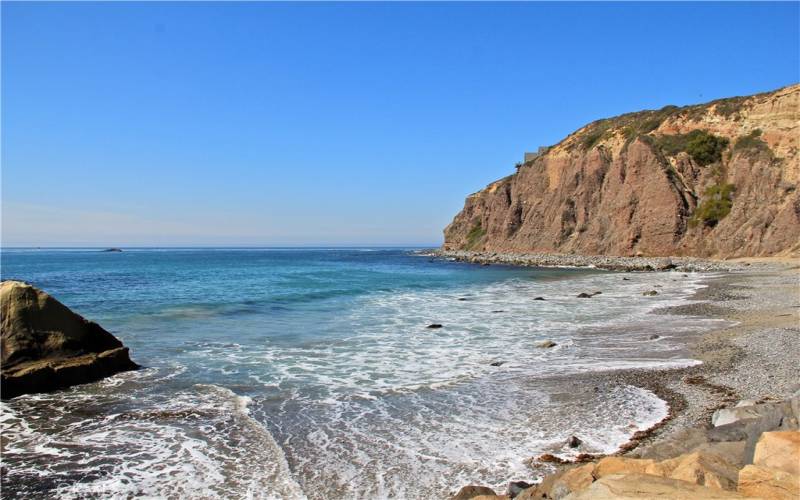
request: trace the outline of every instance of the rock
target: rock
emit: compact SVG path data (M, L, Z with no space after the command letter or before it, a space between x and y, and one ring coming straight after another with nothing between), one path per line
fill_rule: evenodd
M554 482L550 490L548 497L557 500L563 498L572 493L584 490L595 480L593 473L595 468L595 464L590 463L573 468L566 471Z
M626 281L630 280L630 278L624 277L621 279Z
M644 473L647 468L655 464L655 461L651 459L639 459L615 456L610 456L602 459L598 462L593 475L598 478L614 474L623 473Z
M426 328L431 329L438 329L443 327L443 325L434 323L427 326Z
M482 486L469 485L461 488L456 495L451 498L451 500L469 500L481 496L496 496L496 493L490 488Z
M518 496L521 492L533 486L533 485L524 481L515 481L510 483L507 490L507 494L509 498L514 498Z
M504 363L505 365L505 361L497 361L490 363L490 366L498 367L503 365Z
M103 252L122 252L123 250L119 248L109 248L107 249L101 251Z
M735 405L736 408L752 406L756 405L758 403L754 400L742 400Z
M755 465L747 465L739 472L737 491L743 495L767 499L774 499L797 500L800 496L800 477L781 470Z
M753 460L754 465L775 469L795 475L800 475L800 432L796 431L777 431L775 432L766 432L762 434L756 445Z
M537 344L537 347L542 348L551 348L556 346L557 344L554 342L550 340L546 340Z
M577 437L573 435L568 438L566 444L571 448L575 448L579 447L582 443L582 440L581 440Z
M646 291L642 293L642 295L647 296L654 296L658 295L658 292L655 290L649 290L651 291Z
M16 281L3 281L0 287L2 359L1 382L2 397L6 399L29 393L45 392L98 380L122 371L133 370L139 367L129 359L128 349L111 334L95 323L86 320L46 293L28 284Z
M546 299L542 297L536 297L532 300L539 301L545 301Z
M463 297L461 297L456 300L461 301L466 301L470 299Z
M596 295L603 293L598 291L598 292L591 293L587 293L583 292L577 295L577 298L591 298Z
M725 408L715 411L712 417L712 424L716 427L736 422L741 420L766 417L779 420L776 425L779 426L784 417L792 416L792 410L789 402L784 402L780 403L770 403L741 406L738 405L732 408Z
M503 313L506 311L502 310L493 310L492 313Z
M743 498L739 493L711 488L674 479L638 473L630 474L613 474L600 478L582 491L574 493L565 498L569 500L606 500L633 499L706 500L736 498Z
M541 483L526 489L519 493L515 498L515 500L533 500L548 499L552 498L550 493L555 483L566 472L562 470L545 476Z
M661 335L654 334L652 334L648 336L648 340L656 340L662 337L659 336Z
M645 473L684 481L713 488L734 491L736 487L738 468L721 456L711 453L698 451L654 464L645 468Z

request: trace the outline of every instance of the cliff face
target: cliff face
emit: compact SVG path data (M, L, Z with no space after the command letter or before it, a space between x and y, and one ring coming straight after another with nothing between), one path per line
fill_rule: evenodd
M464 208L445 230L444 249L507 252L541 252L622 255L733 257L796 254L800 252L800 156L800 84L763 94L719 100L707 104L632 113L589 124L517 168L517 172L468 197Z

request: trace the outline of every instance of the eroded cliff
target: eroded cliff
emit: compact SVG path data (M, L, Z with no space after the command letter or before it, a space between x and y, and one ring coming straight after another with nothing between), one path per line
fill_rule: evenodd
M468 197L464 207L445 230L444 249L507 252L540 252L617 255L690 255L721 258L794 254L800 253L800 159L797 152L800 145L800 84L761 94L718 100L706 104L632 113L590 123L517 168L517 172Z

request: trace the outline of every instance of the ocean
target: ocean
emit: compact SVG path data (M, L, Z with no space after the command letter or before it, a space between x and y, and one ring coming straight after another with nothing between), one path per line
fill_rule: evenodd
M54 393L24 396L2 403L2 489L4 498L333 498L444 498L465 484L488 484L504 491L508 480L531 480L539 474L527 460L545 452L568 456L581 452L610 452L667 415L666 403L647 390L631 386L585 383L586 375L618 369L689 366L695 363L683 348L688 338L713 326L713 319L651 314L655 309L685 303L701 285L703 274L661 273L618 273L589 269L521 268L473 265L432 258L401 248L133 249L118 253L87 249L3 249L1 278L29 281L122 339L143 369ZM563 444L573 434L584 442L576 451ZM603 291L591 299L576 298L577 293ZM537 347L545 339L557 343L553 348ZM646 290L658 290L658 296L642 296Z

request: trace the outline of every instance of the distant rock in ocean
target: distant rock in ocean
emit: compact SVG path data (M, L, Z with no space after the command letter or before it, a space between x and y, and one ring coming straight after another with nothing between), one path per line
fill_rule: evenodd
M46 293L28 284L17 281L4 281L0 286L0 340L2 344L2 366L0 370L0 389L3 400L24 394L50 391L79 384L95 381L119 372L137 369L138 365L130 360L128 350L117 338L94 322L88 321L68 308Z
M112 247L114 248L108 248L101 251L103 252L120 252L124 251L120 248Z

